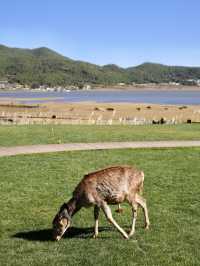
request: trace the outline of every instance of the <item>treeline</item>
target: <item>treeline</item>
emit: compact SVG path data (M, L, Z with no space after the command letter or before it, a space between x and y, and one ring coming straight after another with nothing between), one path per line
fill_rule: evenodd
M11 48L1 45L0 46L0 80L6 79L11 83L18 83L24 85L37 86L35 85L64 86L73 85L81 87L82 85L87 83L92 84L97 84L108 85L121 83L132 84L133 82L138 83L160 83L177 82L183 84L189 80L196 80L200 79L200 68L190 67L181 67L160 65L160 64L145 63L136 67L126 68L121 68L115 65L100 66L80 61L71 60L71 59L63 56L45 47L34 49L27 49Z

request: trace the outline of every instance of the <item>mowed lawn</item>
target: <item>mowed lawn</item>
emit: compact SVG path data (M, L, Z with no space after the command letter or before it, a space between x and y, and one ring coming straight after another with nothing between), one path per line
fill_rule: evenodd
M109 126L87 125L42 125L0 126L0 146L8 146L23 145L57 143L82 142L124 141L161 140L200 140L200 124L184 124L180 125L156 125L134 126Z
M200 265L200 206L200 166L199 162L200 154L200 148L185 148L181 149L119 150L70 152L36 155L26 155L0 158L0 244L0 265L83 265L135 265L184 266ZM143 218L141 210L139 213L135 236L129 240L124 240L118 232L106 221L101 211L100 217L100 232L98 240L92 239L93 225L93 208L83 209L74 216L73 226L60 242L51 242L51 222L60 205L69 199L72 191L84 174L103 167L118 164L126 164L135 165L145 171L144 195L148 204L151 227L148 232L143 229ZM131 209L127 204L123 204L124 211L121 215L114 212L116 206L112 207L114 216L120 225L127 230L131 227Z

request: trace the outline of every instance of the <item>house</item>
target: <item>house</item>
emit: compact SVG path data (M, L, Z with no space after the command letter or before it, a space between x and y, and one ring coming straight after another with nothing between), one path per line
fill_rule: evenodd
M8 81L6 80L0 80L0 89L6 89L8 86Z

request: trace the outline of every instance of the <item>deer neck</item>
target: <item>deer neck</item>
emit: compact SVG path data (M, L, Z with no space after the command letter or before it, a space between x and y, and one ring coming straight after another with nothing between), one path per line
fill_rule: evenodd
M66 208L70 217L72 217L76 212L80 210L81 206L78 204L76 199L72 198L66 203Z

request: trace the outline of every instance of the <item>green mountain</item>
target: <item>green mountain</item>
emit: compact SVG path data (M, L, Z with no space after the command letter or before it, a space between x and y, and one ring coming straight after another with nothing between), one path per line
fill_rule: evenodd
M193 67L173 66L169 66L160 64L150 63L144 63L144 64L134 67L128 68L127 71L129 71L131 77L131 81L133 82L140 83L146 83L150 82L159 83L178 82L182 84L189 84L188 80L199 80L200 78L200 67Z
M51 86L55 86L76 85L81 86L86 83L95 84L101 84L105 85L121 83L125 83L129 84L133 82L140 83L146 83L153 82L157 83L174 81L182 83L187 82L188 79L193 79L195 80L200 79L200 68L190 67L185 67L167 66L159 64L145 63L136 67L124 68L112 64L103 66L100 66L80 61L76 61L63 56L56 52L45 47L34 49L28 49L10 48L0 44L0 80L6 79L10 82L16 82L22 84L26 84L34 86L45 84Z

